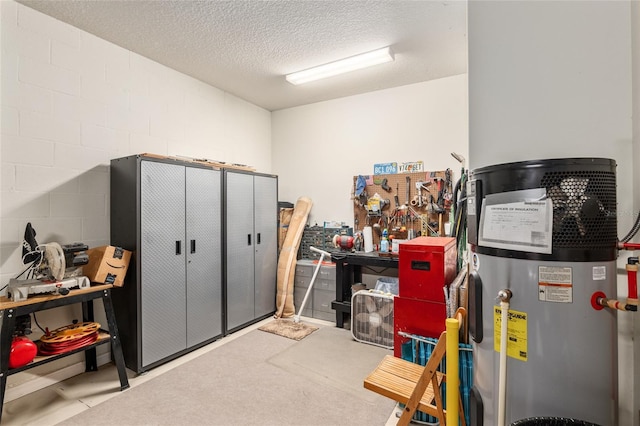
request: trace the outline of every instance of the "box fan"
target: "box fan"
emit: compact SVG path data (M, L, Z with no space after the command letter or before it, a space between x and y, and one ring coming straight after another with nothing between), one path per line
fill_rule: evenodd
M393 317L394 295L374 290L360 290L353 294L351 304L351 332L354 339L360 342L366 343L390 349L394 348L394 330Z

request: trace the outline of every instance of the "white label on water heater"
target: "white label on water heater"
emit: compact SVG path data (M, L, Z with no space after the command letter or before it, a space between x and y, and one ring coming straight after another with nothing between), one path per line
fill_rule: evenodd
M483 202L479 227L478 244L481 246L538 253L552 254L552 236L553 206L550 198L543 199L546 195L537 190L516 191L505 193L488 195Z
M606 266L594 266L593 269L592 276L593 280L606 280Z
M548 266L539 266L538 289L539 301L562 303L572 303L572 292L573 288L572 279L572 267Z

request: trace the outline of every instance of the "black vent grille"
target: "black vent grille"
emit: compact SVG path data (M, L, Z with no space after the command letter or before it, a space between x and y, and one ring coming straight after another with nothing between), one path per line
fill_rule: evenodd
M541 181L540 185L546 188L548 197L553 200L553 231L552 236L554 248L571 248L590 249L609 248L616 245L617 237L616 202L616 178L614 172L592 171L577 171L563 172L546 172Z

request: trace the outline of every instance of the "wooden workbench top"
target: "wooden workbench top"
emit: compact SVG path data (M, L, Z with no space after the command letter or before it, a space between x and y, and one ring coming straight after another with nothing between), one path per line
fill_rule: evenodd
M32 296L25 300L15 302L9 299L5 296L0 297L0 310L12 308L34 304L50 300L59 299L76 295L97 292L112 288L113 284L92 284L90 287L81 289L72 289L67 295L51 294L40 294Z

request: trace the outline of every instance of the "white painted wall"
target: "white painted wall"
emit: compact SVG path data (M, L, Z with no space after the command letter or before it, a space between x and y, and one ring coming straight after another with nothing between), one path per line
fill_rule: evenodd
M372 175L375 163L424 161L425 170L441 170L452 168L454 181L460 177L460 164L449 153L455 152L468 157L467 74L457 76L277 111L272 113L272 161L274 172L279 175L279 199L294 203L301 196L309 196L314 202L308 223L322 225L324 221L338 221L353 226L353 208L352 193L354 175Z
M38 243L57 242L62 244L80 241L92 247L109 243L109 159L145 152L206 158L250 165L262 172L271 172L271 116L270 112L17 3L6 0L0 2L1 42L1 85L0 282L5 283L23 269L20 247L27 222L31 222L36 230ZM42 312L37 318L42 325L54 329L81 317L79 307ZM74 361L73 356L41 368L52 370ZM9 386L31 377L27 372L9 377Z
M636 190L640 187L640 171L637 166L640 165L640 2L634 1L631 5L632 56L632 88L633 98L632 102L633 132L633 163L634 167L633 178L633 205L635 211L640 211L640 191ZM632 358L630 365L634 366L634 375L635 379L631 391L635 398L635 402L632 408L632 412L637 420L636 426L640 423L640 380L636 378L640 377L640 314L634 316L633 326L629 327L630 332L630 336L635 336L632 341ZM636 242L640 241L640 237L636 236L632 241Z
M638 8L636 3L633 16L629 1L610 2L470 1L468 9L469 60L469 106L470 168L521 160L561 157L603 157L616 159L617 165L619 235L625 235L630 228L639 204L634 202L634 186L633 155L638 146L637 117L634 142L632 120L632 78L638 84L638 44L632 53L632 21L636 27L635 38L637 43ZM619 389L620 425L638 425L640 361L633 351L633 339L639 340L640 334L632 325L639 315L620 313L619 317ZM627 297L626 275L620 274L618 282L618 297ZM624 264L628 253L621 253L619 267ZM638 107L638 90L636 86L634 103ZM632 75L632 57L637 65Z

